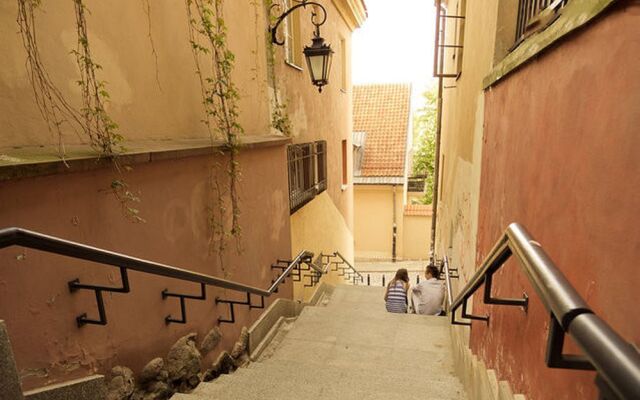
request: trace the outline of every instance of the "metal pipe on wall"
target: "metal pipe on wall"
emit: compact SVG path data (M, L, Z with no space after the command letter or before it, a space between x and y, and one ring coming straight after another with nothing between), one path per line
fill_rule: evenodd
M396 253L397 233L397 224L396 201L396 186L395 184L391 187L393 187L393 201L392 199L393 205L393 215L392 238L392 262L396 263L396 259L397 255Z
M441 76L438 80L437 118L436 123L436 140L435 161L434 172L433 205L431 232L430 255L431 263L435 263L435 247L437 227L438 205L439 188L440 158L441 136L442 103L443 78Z

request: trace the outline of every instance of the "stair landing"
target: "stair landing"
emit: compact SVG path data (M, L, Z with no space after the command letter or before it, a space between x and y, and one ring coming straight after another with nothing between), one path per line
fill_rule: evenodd
M326 307L307 307L284 335L280 335L268 357L209 383L202 383L192 394L180 394L173 396L173 400L222 399L296 399L355 399L359 400L396 399L466 399L463 387L454 373L448 322L447 318L387 313L384 308L384 288L342 285L337 287Z

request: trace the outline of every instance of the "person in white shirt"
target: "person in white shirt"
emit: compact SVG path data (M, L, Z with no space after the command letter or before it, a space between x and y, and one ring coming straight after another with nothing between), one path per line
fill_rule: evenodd
M425 274L426 280L418 284L412 288L412 291L416 300L416 311L418 314L429 315L437 315L441 314L445 291L444 285L437 278L439 275L439 271L435 266L429 265L426 269Z

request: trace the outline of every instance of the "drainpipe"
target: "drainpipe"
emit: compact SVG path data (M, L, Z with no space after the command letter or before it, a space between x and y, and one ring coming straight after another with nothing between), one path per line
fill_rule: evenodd
M430 259L431 264L435 264L436 257L435 252L436 233L437 221L439 186L440 178L439 180L440 158L441 137L442 117L442 112L443 106L442 102L443 86L443 78L441 75L438 79L437 108L436 131L436 140L435 159L434 172L433 205L431 232ZM441 55L440 60L441 64L444 57L443 52L444 47L441 47Z
M392 262L395 263L396 261L396 250L397 230L397 226L396 203L396 186L394 183L393 188L393 225L392 248Z

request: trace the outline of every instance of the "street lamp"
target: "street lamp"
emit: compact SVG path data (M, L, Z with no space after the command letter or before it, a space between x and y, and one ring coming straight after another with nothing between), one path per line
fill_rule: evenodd
M280 41L277 38L277 29L287 16L291 14L294 10L301 7L305 8L310 5L316 6L322 11L323 15L321 20L317 21L318 14L315 9L312 12L311 21L315 28L314 35L311 46L305 46L303 53L307 61L312 84L318 87L320 93L322 90L323 86L328 84L328 79L330 71L333 51L320 35L320 26L324 24L327 18L327 14L325 8L320 4L314 1L300 0L298 4L283 12L276 20L275 24L269 28L272 36L272 43L279 45L284 45L284 40Z

